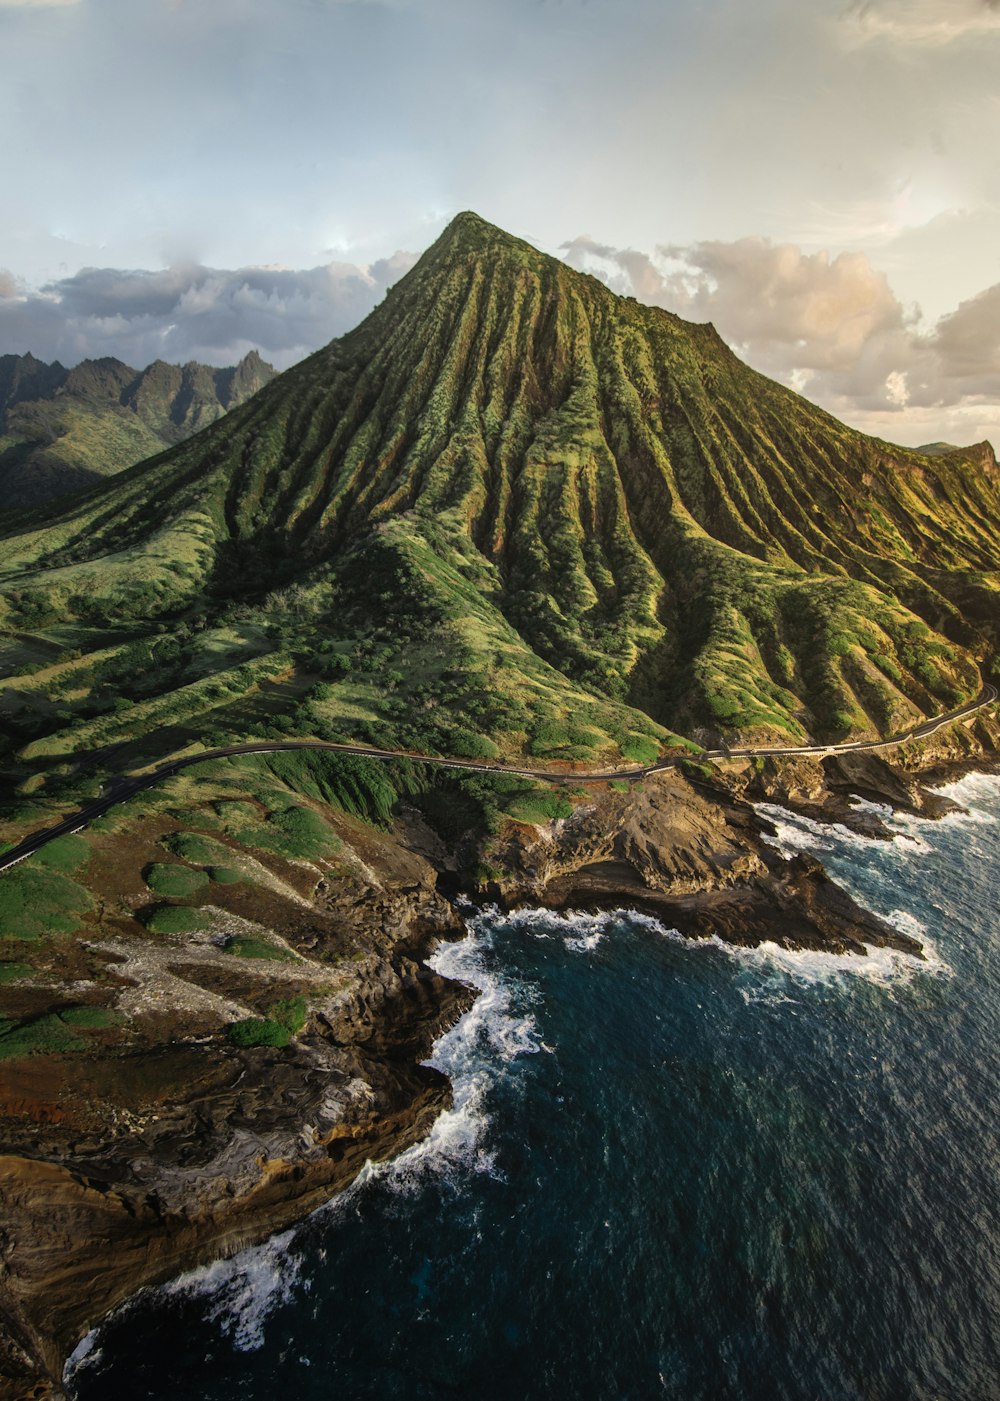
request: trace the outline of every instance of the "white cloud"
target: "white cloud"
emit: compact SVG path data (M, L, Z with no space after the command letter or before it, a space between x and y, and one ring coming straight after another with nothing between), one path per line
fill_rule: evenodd
M32 292L19 291L13 279L0 278L0 353L31 351L40 358L72 364L83 358L111 355L140 367L157 358L180 362L192 359L214 364L230 364L254 347L283 369L358 323L415 260L412 254L398 253L369 265L331 263L307 270L266 267L220 270L194 265L149 272L91 267Z
M71 6L80 3L80 0L0 0L0 9L5 8L50 8Z
M886 379L885 385L887 398L890 403L896 406L905 407L909 400L909 392L907 384L907 376L905 372L895 370L890 372Z
M996 0L857 0L851 5L848 15L852 38L862 42L878 39L909 45L940 46L961 38L1000 33L1000 3Z
M614 267L629 283L628 290L641 299L663 305L691 320L713 320L729 342L748 347L759 360L783 369L791 360L799 369L842 369L854 365L873 337L902 331L908 319L884 276L873 267L864 253L842 253L832 259L823 251L809 255L793 244L776 244L761 238L745 238L730 242L710 241L686 246L661 246L652 257L632 250L618 250L580 238L563 247L568 262L586 268L593 262Z

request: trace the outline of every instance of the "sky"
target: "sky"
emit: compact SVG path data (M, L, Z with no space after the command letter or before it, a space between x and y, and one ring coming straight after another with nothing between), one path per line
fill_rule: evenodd
M282 369L358 322L459 210L469 209L639 298L700 321L710 320L743 358L865 430L901 443L1000 441L1000 0L505 0L0 0L0 350L74 363L85 356L115 355L138 367L156 358L231 363L253 347Z

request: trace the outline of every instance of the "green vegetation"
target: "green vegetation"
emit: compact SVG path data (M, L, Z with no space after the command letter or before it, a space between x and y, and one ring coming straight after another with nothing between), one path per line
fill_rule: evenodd
M83 1050L87 1044L57 1014L16 1022L6 1022L0 1019L0 1060L14 1059L34 1054L51 1054Z
M865 437L739 362L712 329L633 302L467 214L459 217L366 321L200 433L68 504L9 522L0 543L1 766L20 812L50 812L91 795L107 772L80 755L114 754L113 766L140 768L193 745L304 736L497 763L528 757L558 768L650 762L689 731L713 746L717 738L796 742L886 732L973 694L1000 645L1000 478L989 445L930 456ZM215 769L234 790L242 773L248 802L212 813L221 837L285 859L316 861L335 857L338 839L309 801L384 825L401 799L417 804L443 834L555 816L566 803L501 774L437 774L415 761L385 765L328 751L248 757ZM188 833L170 851L200 873L236 867L207 837Z
M0 874L0 939L30 941L52 936L72 934L79 928L82 916L92 907L92 900L82 886L59 872L42 869L29 859Z
M307 1017L307 1010L304 998L298 997L277 1002L270 1008L266 1017L246 1019L232 1023L226 1029L227 1038L233 1044L240 1047L270 1046L279 1048L287 1045L293 1036L304 1028Z
M286 948L257 937L247 936L237 936L228 941L224 949L225 953L244 958L251 958L278 961L295 961L295 956Z
M568 817L572 811L572 806L561 792L550 789L538 789L537 791L514 798L508 804L506 809L509 816L522 823L541 824L556 819Z
M78 1035L77 1031L98 1030L113 1026L118 1021L114 1013L106 1009L92 1006L77 1006L18 1021L0 1018L0 1060L13 1059L35 1054L52 1054L73 1052L85 1049L88 1043Z
M33 971L29 965L12 961L0 962L0 987L20 978L31 976Z
M208 885L208 877L206 873L171 863L154 863L146 868L144 875L145 882L155 894L174 899L183 900L193 898L204 892Z
M222 843L198 833L186 832L177 832L166 838L164 844L170 852L192 865L201 866L210 866L226 859L231 855L230 849Z
M77 870L89 861L91 853L89 843L81 836L74 834L67 834L49 843L36 854L32 859L35 864L47 869L67 874Z
M29 356L0 355L0 484L7 509L32 507L93 484L178 442L244 401L272 377L275 371L253 354L235 368L220 370L192 363L182 367L156 362L141 373L113 359L82 362L68 372L60 364L46 365Z
M142 917L146 928L153 934L188 934L208 928L211 924L211 917L200 909L182 906L158 905Z
M211 866L209 870L209 875L212 881L221 884L236 884L246 879L239 870L222 866Z
M90 1029L105 1029L116 1024L118 1019L114 1012L102 1007L86 1005L63 1010L59 1015L67 1026Z

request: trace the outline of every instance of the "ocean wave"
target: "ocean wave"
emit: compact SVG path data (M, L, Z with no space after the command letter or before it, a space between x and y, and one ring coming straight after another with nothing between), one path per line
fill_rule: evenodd
M533 1015L523 1007L532 999L532 990L490 969L487 956L492 947L493 929L488 915L476 915L467 920L468 936L456 942L441 944L427 962L442 976L465 983L478 991L477 999L456 1025L436 1041L426 1064L439 1070L451 1080L453 1107L439 1115L426 1137L387 1163L367 1163L358 1180L359 1186L376 1179L394 1193L411 1193L421 1188L429 1177L456 1184L472 1171L497 1175L495 1157L488 1145L488 1095L515 1060L541 1050L541 1042Z
M625 908L599 914L525 907L510 914L487 910L482 917L491 920L495 929L517 929L538 937L550 937L560 932L568 949L588 953L611 931L623 924L648 931L692 951L710 950L737 963L747 973L760 975L773 986L776 977L784 985L841 983L846 979L863 979L873 983L901 985L920 975L951 976L951 969L940 956L925 927L913 914L899 909L881 917L900 932L918 940L923 947L924 959L895 948L868 946L865 954L789 948L775 940L765 940L755 946L734 945L716 935L694 938L648 914Z
M186 1273L163 1287L163 1294L168 1297L180 1295L207 1299L206 1317L218 1327L238 1351L253 1351L263 1345L265 1320L281 1305L291 1301L301 1278L303 1259L294 1247L295 1229L271 1238L259 1246L251 1247L228 1259L215 1262Z
M263 1346L265 1323L277 1307L292 1300L300 1281L303 1260L294 1247L295 1230L289 1230L257 1246L249 1247L229 1258L198 1267L157 1288L143 1290L114 1313L118 1319L148 1304L149 1297L171 1298L184 1297L206 1300L205 1317L230 1339L236 1351L253 1351ZM100 1367L103 1357L99 1345L101 1329L94 1329L84 1337L66 1362L62 1379L72 1395L72 1382L85 1370Z
M762 832L763 838L787 858L802 852L829 851L839 846L855 846L860 849L870 849L873 838L858 833L841 823L819 821L776 804L762 803L754 805L756 813L767 821L773 828L773 833Z
M976 805L980 802L985 802L995 807L1000 798L1000 773L972 772L956 780L936 786L931 790L963 806ZM988 822L995 824L998 820L994 811L977 809Z
M654 917L635 910L622 907L613 911L595 912L556 910L528 906L509 912L501 912L497 907L487 907L482 913L482 917L490 922L493 928L501 927L527 933L533 938L542 940L554 938L561 939L568 951L591 954L614 927L626 920L631 926L646 927L661 933L662 923Z

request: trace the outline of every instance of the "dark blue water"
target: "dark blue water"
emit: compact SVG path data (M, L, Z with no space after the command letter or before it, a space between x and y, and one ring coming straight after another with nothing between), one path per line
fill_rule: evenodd
M881 845L782 816L781 841L814 849L869 907L930 936L928 965L895 954L866 960L693 946L639 918L477 918L466 941L440 951L440 967L484 989L473 1011L436 1049L435 1060L453 1076L457 1103L425 1144L367 1178L293 1234L133 1304L103 1330L73 1381L79 1401L247 1398L629 1398L962 1401L1000 1397L1000 780L971 777L953 789L970 813L938 824L893 819L899 838Z

